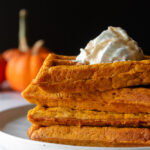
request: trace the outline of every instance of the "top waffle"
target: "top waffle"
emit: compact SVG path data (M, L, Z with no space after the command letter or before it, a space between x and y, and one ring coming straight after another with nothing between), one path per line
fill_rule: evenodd
M76 57L71 57L59 56L54 54L50 54L45 61L44 64L35 80L34 79L33 84L35 84L42 88L44 90L49 92L53 92L53 93L62 91L67 92L82 92L87 91L91 92L96 91L104 91L108 90L121 88L126 87L142 85L146 85L150 84L150 59L148 59L140 61L127 61L123 62L107 63L92 65L84 65L78 64L69 59L73 59Z

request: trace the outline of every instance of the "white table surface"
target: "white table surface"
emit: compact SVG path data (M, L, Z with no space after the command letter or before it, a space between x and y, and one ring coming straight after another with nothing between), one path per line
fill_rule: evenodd
M21 97L20 93L14 92L0 92L0 112L9 108L13 108L13 107L25 105L26 104L30 104L28 102Z
M20 92L17 92L13 91L9 88L7 83L4 83L3 85L3 89L1 86L0 91L0 112L9 108L18 107L20 106L29 104L26 100L22 98Z

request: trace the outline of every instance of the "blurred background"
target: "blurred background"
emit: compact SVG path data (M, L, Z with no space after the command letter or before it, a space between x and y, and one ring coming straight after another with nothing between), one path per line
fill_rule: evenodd
M9 48L14 48L18 46L18 13L20 9L24 8L28 10L28 14L27 21L28 29L27 33L29 46L39 39L44 39L46 47L55 52L59 54L70 55L78 55L80 47L85 47L88 41L94 38L110 25L115 26L119 26L125 29L132 38L137 41L142 48L146 54L150 54L149 36L150 34L150 24L149 20L150 12L149 1L145 0L139 1L135 0L105 1L99 1L99 3L95 3L94 1L87 1L83 3L75 1L66 2L66 1L34 0L0 0L0 53Z

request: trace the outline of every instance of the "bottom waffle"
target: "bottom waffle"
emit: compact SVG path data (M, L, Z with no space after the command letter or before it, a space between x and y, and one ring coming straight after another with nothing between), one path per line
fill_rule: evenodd
M81 128L77 126L65 126L57 125L46 127L41 127L37 125L33 125L28 131L28 135L30 139L39 141L43 141L48 142L65 144L74 145L94 146L108 146L106 147L115 146L150 146L150 129L146 128L126 128L106 127L90 127L86 126Z

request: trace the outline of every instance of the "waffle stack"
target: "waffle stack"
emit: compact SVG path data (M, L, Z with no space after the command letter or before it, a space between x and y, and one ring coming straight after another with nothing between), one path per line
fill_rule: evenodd
M150 60L148 56L145 56L145 60L139 61L132 61L109 63L90 65L83 65L74 61L75 57L73 56L62 56L53 54L49 54L35 80L23 91L22 96L31 103L37 104L37 106L28 112L28 120L33 123L31 127L28 131L28 135L30 139L34 140L65 144L93 146L146 146L150 145L150 89L148 86L150 83Z

